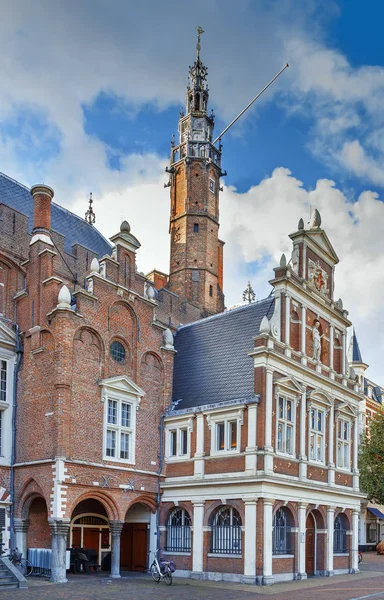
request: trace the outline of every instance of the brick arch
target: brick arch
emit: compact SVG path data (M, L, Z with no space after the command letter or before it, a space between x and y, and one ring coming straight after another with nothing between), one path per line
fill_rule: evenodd
M77 505L81 502L88 499L96 500L100 502L105 509L107 514L108 520L122 520L120 514L118 505L114 498L106 492L99 490L90 490L80 494L75 498L71 501L67 498L67 506L66 511L68 518L72 518L72 514Z
M47 328L41 330L41 344L46 350L50 351L54 351L55 349L55 339L51 331Z
M18 506L15 515L17 518L28 519L31 505L35 499L42 498L45 502L47 509L49 514L49 500L48 502L43 490L36 480L30 477L25 483L19 498Z
M326 529L327 518L326 517L326 513L323 507L316 506L314 505L310 505L307 509L306 516L307 518L310 513L314 513L314 517L317 528L322 529ZM322 518L320 524L319 521L318 517Z
M167 525L168 520L171 513L177 509L184 509L188 514L191 521L191 526L193 526L193 507L189 506L186 502L181 502L176 505L177 504L173 504L173 506L167 507L166 511L161 515L161 520L163 525Z
M342 514L345 516L347 524L347 530L352 530L352 526L351 519L347 511L343 511L343 509L339 508L335 510L334 515L334 522L338 515Z
M101 337L97 331L90 327L86 326L81 326L74 332L73 342L79 341L85 344L90 347L94 347L99 354L98 360L102 363L105 353L105 348L104 343Z
M205 511L204 518L204 526L210 526L213 518L217 510L221 507L225 506L229 506L237 510L241 518L242 526L244 526L245 520L244 506L239 501L233 500L226 500L224 504L221 500L217 500L210 505Z
M149 496L142 495L138 497L132 500L132 501L127 507L125 511L125 516L128 511L136 504L142 504L149 508L150 510L153 514L155 513L157 508L156 501L155 499Z
M1 263L5 266L10 269L16 269L21 272L21 273L26 274L26 269L24 268L16 261L2 250L1 252L0 250L0 265Z
M294 527L298 527L298 513L296 504L295 504L291 502L286 503L282 501L277 501L274 506L273 509L273 516L274 516L278 509L284 507L288 509L291 515Z
M151 351L147 351L142 354L140 363L142 366L145 362L145 364L151 366L158 369L161 373L164 371L164 365L161 357L155 352Z

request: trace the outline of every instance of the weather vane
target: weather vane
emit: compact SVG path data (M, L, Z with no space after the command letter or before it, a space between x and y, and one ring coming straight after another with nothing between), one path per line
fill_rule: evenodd
M93 201L92 197L92 193L90 193L89 203L89 207L86 213L85 214L85 220L90 224L94 224L95 222L96 217L92 207Z
M200 52L201 48L200 41L200 37L204 32L204 30L199 26L198 25L197 32L198 35L197 40L197 46L196 44L197 52L197 60L201 59L200 58Z

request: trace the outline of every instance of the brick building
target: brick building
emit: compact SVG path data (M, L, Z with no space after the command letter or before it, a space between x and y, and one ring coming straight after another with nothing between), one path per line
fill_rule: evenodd
M302 219L291 237L293 244L291 261L282 258L271 282L275 293L262 301L224 312L222 243L219 238L219 201L222 146L213 139L214 115L208 115L207 71L200 58L200 39L191 71L184 112L179 117L179 144L172 144L169 171L171 255L169 275L153 270L147 277L137 272L135 257L140 245L126 221L108 243L92 224L52 202L53 190L42 184L29 189L0 174L0 416L1 420L0 515L6 522L5 534L25 553L29 547L53 548L52 580L65 581L65 548L74 546L97 550L97 563L117 577L121 570L146 570L148 550L160 544L176 561L179 573L265 584L310 575L357 571L358 518L361 498L357 465L359 409L363 400L362 383L353 379L346 360L346 332L350 322L340 300L333 299L335 267L338 259L316 213L311 228L305 231Z

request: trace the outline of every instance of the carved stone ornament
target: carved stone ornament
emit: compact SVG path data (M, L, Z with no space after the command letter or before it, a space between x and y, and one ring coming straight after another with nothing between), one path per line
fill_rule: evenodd
M298 223L298 230L304 230L304 222L302 218L301 217Z
M267 317L265 315L262 320L260 325L259 332L261 334L269 334L270 330L270 324Z
M316 361L320 362L321 358L322 344L321 340L323 336L320 333L319 329L320 325L320 321L317 319L315 319L313 328L312 329L312 358Z
M287 264L287 262L285 254L282 254L280 261L280 267L285 268Z
M323 294L328 294L328 276L326 272L321 268L319 261L316 263L309 258L308 265L308 277L309 283L313 285L317 290Z
M69 290L67 286L63 285L59 292L58 297L58 308L70 308L71 306L71 295Z
M316 209L315 208L313 215L311 226L311 228L319 228L321 225L321 216L318 210Z
M170 349L174 349L174 342L173 335L170 329L168 327L163 333L163 341L165 348Z
M272 335L275 339L280 341L281 331L281 298L280 293L276 293L275 298L274 312L270 320L270 330Z
M100 267L98 259L96 257L92 259L90 269L91 273L97 273L98 275Z
M299 268L299 249L298 245L295 245L293 248L291 256L292 269L297 275Z
M89 293L93 295L94 291L94 285L93 278L90 278L88 282L88 285L87 290Z

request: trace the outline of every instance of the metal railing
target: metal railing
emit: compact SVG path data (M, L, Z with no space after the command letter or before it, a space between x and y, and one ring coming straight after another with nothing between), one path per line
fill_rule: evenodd
M241 526L235 525L236 526L225 525L223 526L212 526L211 551L212 553L223 554L242 554L242 530Z
M30 548L28 551L28 560L32 563L33 567L33 575L37 575L49 577L51 574L51 560L52 550L48 549Z

